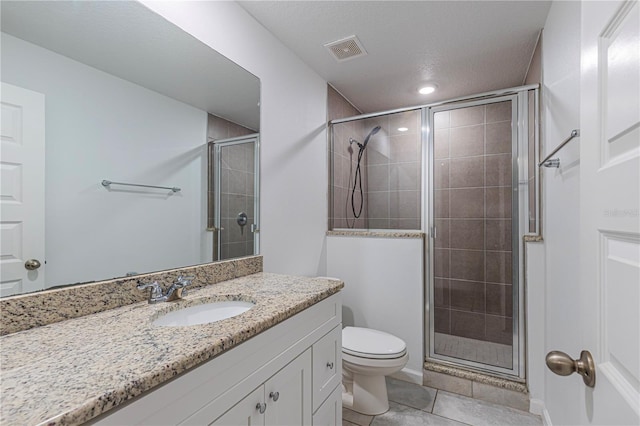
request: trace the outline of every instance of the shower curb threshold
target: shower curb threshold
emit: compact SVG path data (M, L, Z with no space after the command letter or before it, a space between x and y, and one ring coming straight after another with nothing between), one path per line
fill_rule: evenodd
M496 377L481 373L428 361L425 361L424 366L425 370L444 374L488 385L521 393L528 394L528 390L526 384L512 380Z

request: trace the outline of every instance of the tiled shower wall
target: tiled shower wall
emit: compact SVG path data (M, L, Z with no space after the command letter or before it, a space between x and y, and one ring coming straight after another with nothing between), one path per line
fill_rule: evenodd
M332 189L333 207L331 221L333 228L382 229L420 229L421 171L421 130L420 111L416 110L338 124L333 126L334 140L331 155L333 162L333 185ZM351 203L351 196L354 183L354 175L357 164L358 146L349 144L350 137L362 143L375 126L381 126L381 130L371 137L363 156L361 163L364 203L361 217L354 221ZM329 86L328 101L329 120L348 117L361 114L336 91ZM358 207L360 200L360 193L356 191L355 200ZM406 127L406 131L399 130Z
M510 345L512 344L512 236L511 232L512 198L512 153L511 101L458 109L436 113L434 121L434 204L437 233L434 256L435 292L435 332Z
M364 120L364 137L378 124L382 129L371 139L366 149L368 153L367 170L368 186L366 194L369 208L368 227L372 229L420 229L421 179L421 118L420 109Z
M363 125L361 120L334 125L334 141L331 152L331 158L333 162L333 182L332 193L333 209L330 220L333 228L356 228L360 229L367 228L368 207L366 197L365 198L362 213L359 219L355 219L351 207L351 193L355 170L357 163L358 147L349 145L349 139L353 138L362 142ZM328 120L350 117L361 114L358 110L346 100L343 96L330 86L328 86ZM366 195L367 188L367 152L366 150L361 162L363 191ZM361 200L359 192L356 193L355 199L357 207Z
M221 177L221 204L220 209L221 219L220 244L219 251L221 260L254 254L254 239L250 227L254 220L254 212L255 192L254 188L255 174L254 144L241 144L223 148L222 152ZM208 114L208 140L214 142L218 140L248 135L255 133L254 131L213 115ZM214 189L213 182L209 184L209 223L213 224L214 210ZM247 225L243 229L236 223L236 218L239 212L245 212L248 217ZM213 161L212 154L209 161Z

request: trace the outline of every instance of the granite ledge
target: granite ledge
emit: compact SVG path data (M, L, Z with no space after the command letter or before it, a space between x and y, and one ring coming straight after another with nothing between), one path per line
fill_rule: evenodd
M416 239L420 239L424 238L425 233L418 231L394 231L396 230L383 231L350 230L332 230L326 232L326 236L340 236L357 237L380 238L393 238Z
M184 333L184 327L156 327L151 324L152 317L167 309L166 303L150 305L145 302L125 306L0 337L0 361L3 391L0 397L0 424L27 424L72 425L81 424L226 351L339 291L344 285L342 281L331 279L298 277L261 273L257 273L195 290L183 300L175 303L191 304L199 299L214 297L248 297L258 302L253 308L241 315L211 324L188 326L189 333Z

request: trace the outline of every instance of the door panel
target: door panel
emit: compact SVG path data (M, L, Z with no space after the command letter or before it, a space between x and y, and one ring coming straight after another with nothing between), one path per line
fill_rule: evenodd
M0 144L0 209L1 213L0 222L1 247L0 260L1 269L0 282L0 296L5 296L44 289L44 144L45 140L44 95L4 83L2 83L2 97L1 114L2 120ZM38 270L27 270L24 262L29 259L38 259L42 265Z
M266 426L310 425L312 420L311 406L312 402L311 371L311 349L308 349L280 371L265 383L265 400L267 404L267 409L265 415L265 422Z
M582 66L581 83L581 186L580 200L581 220L581 309L582 337L585 349L592 351L596 364L596 388L582 388L585 406L581 422L592 424L640 424L640 317L637 310L640 305L640 226L639 222L640 164L640 108L638 97L640 86L640 15L638 2L582 2L581 43Z
M433 127L430 154L433 183L430 193L432 236L430 240L430 315L429 358L462 364L474 368L517 376L525 374L520 362L520 304L519 236L529 225L527 218L520 219L519 211L527 211L528 185L520 190L519 177L529 184L525 168L518 168L518 161L524 161L519 151L518 114L519 95L509 95L432 108L430 114ZM521 145L526 151L526 139Z
M223 415L210 424L211 425L227 426L231 425L238 426L252 426L264 424L264 414L260 412L258 406L264 402L264 386L260 386L255 390L244 398Z
M337 386L326 400L313 416L313 426L338 426L342 425L342 386Z

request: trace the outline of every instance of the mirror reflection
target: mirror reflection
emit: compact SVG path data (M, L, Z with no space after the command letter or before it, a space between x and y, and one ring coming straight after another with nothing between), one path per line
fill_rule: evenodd
M0 292L2 296L210 262L220 257L220 236L211 228L211 191L208 143L259 132L259 79L137 2L1 2L2 89L2 192L1 196L2 270ZM255 212L245 205L247 221L242 237L256 220ZM104 187L103 179L113 183Z
M259 214L258 201L259 175L259 150L258 135L254 134L228 139L217 140L209 144L213 160L210 164L212 165L214 188L210 195L213 228L215 241L214 248L214 259L221 260L250 255L258 252L259 237L258 218Z

